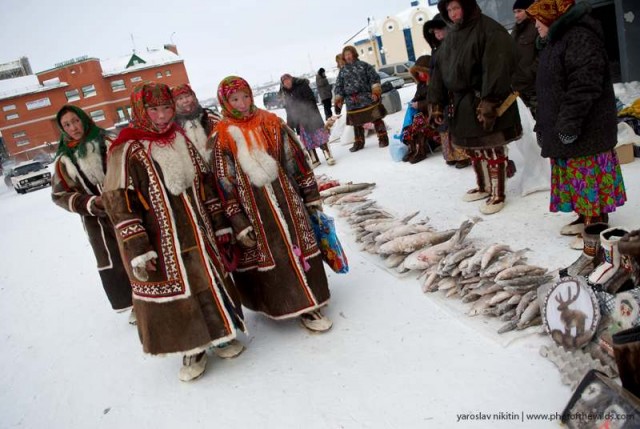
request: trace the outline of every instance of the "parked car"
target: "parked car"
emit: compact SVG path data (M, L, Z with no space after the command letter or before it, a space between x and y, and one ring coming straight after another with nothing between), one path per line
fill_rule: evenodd
M382 91L384 93L403 87L405 83L403 79L399 77L394 77L387 74L383 72L378 72L379 77L380 75Z
M383 72L391 76L400 77L406 82L413 82L413 79L409 71L409 70L415 63L412 61L406 61L406 62L387 64L381 67L380 67L378 71Z
M33 161L37 161L42 163L43 165L47 165L53 162L54 159L52 155L46 152L41 152L34 156Z
M30 190L48 186L51 184L51 174L48 168L38 161L28 161L19 164L13 168L11 175L11 181L13 186L17 193L23 194Z
M1 165L2 169L2 174L4 175L4 179L5 185L9 188L13 187L12 186L11 177L13 168L17 165L17 162L11 159L8 159L3 161Z
M278 92L266 92L263 96L263 103L265 108L269 110L283 108L284 106L284 101Z

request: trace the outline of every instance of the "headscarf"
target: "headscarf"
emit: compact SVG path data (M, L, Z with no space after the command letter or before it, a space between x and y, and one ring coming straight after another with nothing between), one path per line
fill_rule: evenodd
M529 7L526 11L527 15L549 27L570 8L575 4L575 0L538 0Z
M135 140L147 140L162 145L171 144L175 138L176 132L184 133L181 127L172 120L167 130L160 132L158 131L146 111L146 107L155 107L163 105L170 105L175 110L175 104L170 89L167 85L153 82L139 84L134 88L131 94L130 99L132 111L132 120L129 126L121 131L117 138L112 145L111 149L128 141Z
M255 144L264 150L275 146L281 138L281 120L274 114L258 108L254 105L252 91L246 80L237 76L229 76L222 80L218 87L217 96L222 109L223 118L216 126L218 140L222 147L228 147L235 155L237 151L236 144L229 131L229 127L235 126L241 130L250 147ZM228 98L237 91L245 91L251 98L251 105L248 117L243 117L242 113L231 106Z
M179 96L182 95L186 94L195 95L194 91L192 89L189 84L185 83L183 84L182 84L171 87L171 94L174 100Z
M99 128L89 116L79 107L72 105L64 105L58 112L56 116L56 121L61 133L57 152L55 156L65 155L74 160L78 157L83 158L87 153L86 143L100 138L104 139L105 130ZM76 114L82 123L84 132L81 140L75 140L63 130L61 120L62 116L69 112Z

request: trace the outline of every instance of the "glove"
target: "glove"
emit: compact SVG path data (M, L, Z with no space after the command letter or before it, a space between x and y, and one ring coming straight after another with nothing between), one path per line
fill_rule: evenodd
M236 237L241 246L248 249L257 246L257 239L254 231L252 227L248 227L241 232Z
M378 101L380 100L382 92L381 86L379 85L374 85L372 88L372 99L377 102Z
M334 102L334 107L335 105L336 109L341 109L343 105L344 101L342 97L338 96L337 95Z
M94 214L95 216L100 217L106 217L107 215L105 208L100 196L96 196L98 197L93 198L90 205L90 212Z
M489 132L493 130L497 116L497 108L499 103L484 99L480 101L480 102L476 110L477 119L484 131Z
M564 145L568 145L573 143L578 139L578 135L568 135L560 132L559 131L558 136L560 140Z
M444 118L442 109L440 105L429 104L428 107L429 125L434 128L438 128L444 122Z

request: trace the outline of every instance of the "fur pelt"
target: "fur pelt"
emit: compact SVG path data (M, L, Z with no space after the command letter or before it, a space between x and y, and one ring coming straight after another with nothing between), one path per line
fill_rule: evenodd
M265 151L259 148L255 141L255 137L252 130L249 133L253 143L250 151L248 144L241 130L235 126L229 126L229 132L237 145L237 156L240 166L254 186L258 187L262 187L274 181L278 176L278 162Z
M164 146L152 145L150 152L153 160L157 162L161 169L165 185L171 194L177 196L193 185L196 173L192 160L187 147L187 142L183 134L177 133L173 144ZM148 147L149 143L145 142Z
M87 153L85 157L77 158L78 165L82 171L92 184L96 185L100 185L104 182L105 175L101 153L97 141L87 143Z
M205 130L202 125L198 119L194 120L189 120L184 123L183 127L188 138L194 145L200 154L203 159L208 162L210 159L212 150L207 147L207 141L208 139Z

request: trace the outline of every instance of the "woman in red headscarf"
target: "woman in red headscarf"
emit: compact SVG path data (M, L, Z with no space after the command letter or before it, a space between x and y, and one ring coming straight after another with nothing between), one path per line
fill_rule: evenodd
M598 20L591 16L591 6L586 2L577 3L573 0L539 0L527 9L527 14L536 20L541 49L536 85L538 104L536 130L542 156L550 158L552 171L551 186L550 212L575 212L578 218L560 230L563 235L580 235L586 225L599 222L607 223L609 214L625 203L626 197L622 174L614 148L617 142L617 123L615 98L602 28ZM582 239L578 238L571 247L582 248Z
M103 195L105 206L114 224L121 252L133 289L133 303L137 315L139 332L144 351L152 355L180 354L184 356L179 378L188 382L203 374L207 360L206 349L212 346L227 346L216 351L223 357L231 357L240 353L244 347L234 340L238 330L244 330L240 302L231 279L224 266L216 244L231 240L231 231L222 211L207 164L174 120L175 106L168 86L149 82L134 88L131 97L133 123L121 132L110 151Z
M223 80L218 87L218 99L222 107L223 118L218 124L214 133L214 172L220 189L223 207L242 249L242 254L234 277L244 305L252 310L261 312L274 319L301 317L302 325L313 331L325 331L331 328L332 322L319 311L327 303L330 296L322 260L309 219L309 212L321 209L321 201L315 177L294 132L272 113L256 108L250 87L244 79L233 76Z

